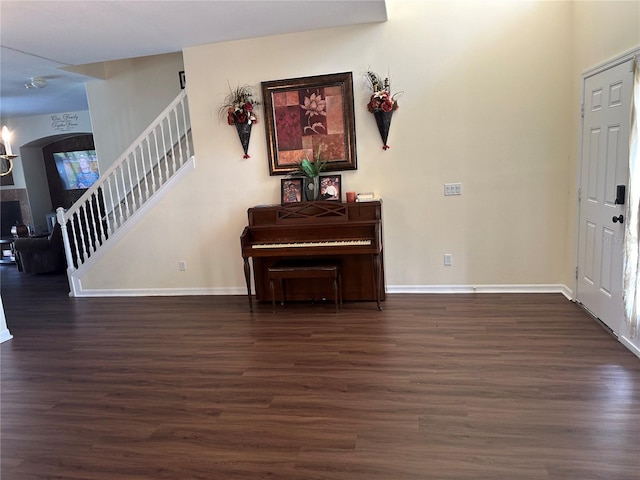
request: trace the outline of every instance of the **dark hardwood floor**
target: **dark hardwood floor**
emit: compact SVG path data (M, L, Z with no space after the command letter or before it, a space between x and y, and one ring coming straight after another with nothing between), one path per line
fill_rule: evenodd
M134 480L150 479L409 480L522 480L638 480L640 476L640 360L579 308L558 294L388 295L381 313L373 303L347 303L337 315L332 304L286 304L273 316L270 304L262 304L250 315L245 296L69 299L65 275L24 276L2 265L2 293L8 325L15 338L1 345L1 480L51 479Z

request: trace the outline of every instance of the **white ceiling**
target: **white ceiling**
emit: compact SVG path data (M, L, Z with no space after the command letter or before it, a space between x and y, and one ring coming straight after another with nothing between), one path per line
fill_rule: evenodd
M193 0L61 1L0 0L0 118L6 118L84 110L88 109L84 83L91 78L65 69L86 64L182 51L186 47L232 40L382 21L387 19L385 0L197 0ZM27 89L25 85L31 77L45 77L48 86L41 89Z

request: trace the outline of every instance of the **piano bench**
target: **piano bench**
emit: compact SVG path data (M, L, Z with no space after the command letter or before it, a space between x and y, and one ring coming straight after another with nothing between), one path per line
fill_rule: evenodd
M285 288L284 280L289 279L308 279L325 278L333 280L334 297L336 314L339 310L338 304L342 302L341 270L339 261L316 260L310 259L308 260L281 260L277 262L272 266L268 268L268 276L272 300L273 313L276 313L275 302L275 294L274 281L279 281L281 296L281 305L284 305L285 293Z

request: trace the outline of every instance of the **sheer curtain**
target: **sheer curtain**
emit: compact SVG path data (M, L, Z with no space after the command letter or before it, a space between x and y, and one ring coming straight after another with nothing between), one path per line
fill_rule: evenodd
M636 56L634 63L634 81L632 99L629 159L629 183L628 208L626 214L624 280L624 303L628 334L628 338L637 338L640 332L640 247L639 243L640 223L640 95L640 57Z

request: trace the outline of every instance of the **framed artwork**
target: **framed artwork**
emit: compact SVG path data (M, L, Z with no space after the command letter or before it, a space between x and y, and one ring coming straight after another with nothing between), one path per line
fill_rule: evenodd
M294 178L292 179L281 179L281 199L282 203L295 203L303 201L303 178Z
M261 83L265 113L265 124L270 175L283 175L295 171L298 163L303 159L315 160L319 157L328 163L324 171L357 170L353 93L353 81L351 72L341 73L263 82Z
M179 76L180 88L183 89L185 88L186 84L185 71L179 71Z
M341 185L341 175L328 175L320 177L320 193L319 198L320 200L335 201L341 201L341 194L342 190Z

